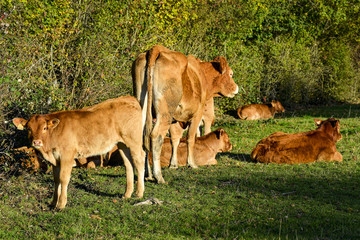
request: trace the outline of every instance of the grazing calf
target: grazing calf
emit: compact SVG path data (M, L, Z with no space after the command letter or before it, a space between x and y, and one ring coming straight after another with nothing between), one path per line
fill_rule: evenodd
M75 159L86 158L92 156L108 153L116 144L125 163L127 183L124 198L130 198L134 188L134 165L138 174L137 189L136 193L137 197L143 197L144 188L145 154L142 149L143 127L141 108L138 102L134 97L126 96L108 100L99 104L79 110L64 111L41 115L34 115L28 120L21 118L16 118L12 121L18 129L22 130L26 128L29 134L30 144L42 154L44 158L52 164L55 187L52 204L58 209L63 209L67 202L67 189L71 174L72 168L75 164Z
M148 51L139 55L135 61L132 70L133 78L134 94L140 102L143 109L143 116L146 116L145 137L145 147L150 152L150 141L154 160L153 171L156 179L158 183L165 183L161 171L160 157L162 145L165 137L169 129L172 122L190 122L187 141L188 150L187 163L190 167L196 168L194 153L195 136L200 122L202 118L205 104L210 98L219 95L229 97L233 97L238 91L238 87L232 78L233 72L228 63L224 57L218 57L210 62L204 62L190 55L186 56L179 52L172 51L162 46L155 46ZM178 167L177 154L172 154L171 167L175 168ZM174 153L180 140L176 141L172 141ZM156 115L156 122L153 128L153 110Z
M318 127L316 130L306 132L290 134L280 132L276 132L265 138L260 141L252 152L250 157L255 161L265 163L284 163L288 164L303 163L318 161L342 161L342 156L336 149L335 143L340 140L342 136L339 130L340 129L339 120L332 118L323 121L315 118L315 122Z
M237 109L237 114L241 120L253 120L266 119L273 118L275 114L276 113L280 113L285 111L285 110L280 102L278 101L273 100L271 103L267 104L252 104L244 106L241 107Z
M198 166L205 165L212 165L217 164L217 160L215 159L217 152L224 152L232 150L232 145L230 142L228 134L221 128L220 128L206 135L201 137L197 137L195 141L194 152L195 162ZM171 143L169 138L165 138L162 146L160 160L162 167L167 167L169 166L172 153L172 148ZM187 147L186 138L181 138L177 151L178 159L178 166L185 166L187 158ZM152 156L150 153L149 158L149 162L152 166Z

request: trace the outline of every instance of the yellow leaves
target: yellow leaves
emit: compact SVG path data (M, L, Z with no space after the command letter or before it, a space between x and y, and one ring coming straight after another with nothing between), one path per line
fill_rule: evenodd
M98 220L99 220L103 219L98 215L91 215L90 218Z

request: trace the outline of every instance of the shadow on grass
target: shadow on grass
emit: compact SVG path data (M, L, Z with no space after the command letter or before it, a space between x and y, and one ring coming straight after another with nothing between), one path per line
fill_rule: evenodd
M336 105L314 106L303 107L291 109L290 110L285 112L284 115L286 117L302 117L306 116L326 118L334 117L335 118L350 118L359 117L360 115L360 104L336 104Z
M238 221L237 228L246 229L250 232L254 231L254 235L271 239L277 237L293 239L340 239L360 239L360 230L357 226L360 222L360 202L358 186L360 175L358 171L349 169L345 172L340 171L339 166L328 163L315 163L313 164L293 165L259 164L239 170L236 177L230 173L219 174L219 178L214 183L238 201L231 200L232 204L238 204L239 210L233 213ZM199 179L198 184L206 186L210 183L208 178ZM258 220L248 220L247 215L252 216L254 210L258 215ZM260 209L266 212L256 212ZM225 201L220 204L229 204Z
M251 159L250 155L249 154L241 153L222 152L220 154L219 152L217 156L222 156L233 159L234 160L245 162L254 162Z
M122 197L123 195L124 194L114 193L109 193L101 191L99 191L97 186L95 187L93 187L87 184L84 184L75 182L74 184L73 182L73 186L78 189L83 190L88 193L90 193L98 196L109 197Z

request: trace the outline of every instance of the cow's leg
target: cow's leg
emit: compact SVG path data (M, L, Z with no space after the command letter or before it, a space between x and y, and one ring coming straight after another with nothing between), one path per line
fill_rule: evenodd
M60 162L60 175L59 173L61 191L60 195L59 200L57 203L56 208L61 209L65 208L65 206L67 202L67 190L71 175L71 173L73 165L73 155L70 156L72 157L66 157L68 158L63 157Z
M174 123L176 124L171 124L170 129L170 133L172 148L172 154L169 168L178 168L177 151L180 140L181 136L182 137L184 130L179 124L180 123Z
M343 160L342 156L339 152L335 150L335 152L334 152L330 150L323 150L319 155L317 161L341 161Z
M143 197L144 192L144 188L145 166L145 153L142 149L142 146L138 145L134 150L134 148L130 149L130 151L132 159L133 164L137 172L137 182L136 197L141 198Z
M54 190L52 203L50 204L52 207L56 207L57 204L59 199L61 187L60 189L60 167L58 166L54 166L53 164L52 168L54 181L55 186Z
M343 161L343 157L342 157L341 153L336 151L334 154L332 159L335 161Z
M146 170L148 174L148 175L145 179L148 181L152 181L154 180L150 165L149 160L149 154L148 152L144 153L146 154L145 157L146 155L145 160L145 164Z
M200 122L202 117L202 114L196 114L193 119L188 130L188 137L187 142L188 144L187 149L188 147L188 152L187 165L193 168L197 168L197 166L195 162L194 155L195 138L196 133Z
M123 144L118 144L119 151L122 158L123 159L126 171L126 190L124 195L123 198L131 198L134 188L134 171L133 166L130 160L131 156L130 153L130 149L129 149Z
M171 118L170 114L166 113L164 114L158 114L156 123L152 131L151 136L152 146L153 168L153 173L158 183L165 183L161 171L161 166L160 162L161 150L164 138L170 127Z
M211 132L211 127L215 119L214 108L214 100L215 99L211 98L206 102L204 109L203 118L204 125L203 130L203 135L205 135Z

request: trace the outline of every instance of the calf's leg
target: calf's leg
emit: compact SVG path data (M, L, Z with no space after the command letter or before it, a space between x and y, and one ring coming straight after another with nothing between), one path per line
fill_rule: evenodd
M171 124L170 129L170 135L172 147L172 154L170 163L169 167L172 168L178 168L177 151L180 140L181 136L182 137L184 130L179 124L180 123L174 123L176 124Z
M140 145L134 148L130 149L130 151L132 159L133 166L134 166L137 172L137 182L136 197L141 198L143 197L144 192L144 188L145 166L145 154Z
M72 168L73 164L73 156L72 158L64 160L62 159L60 162L60 175L59 173L61 191L60 195L59 200L57 203L56 208L61 209L65 208L65 206L67 202L67 190L71 175Z
M123 196L123 198L131 198L134 188L134 173L133 166L129 159L131 158L130 151L126 146L122 144L118 144L120 154L124 162L126 173L126 190Z
M60 189L61 191L60 182L60 167L58 166L54 166L53 164L52 168L54 181L55 186L54 190L52 203L50 204L52 207L56 207L57 204L60 196Z

